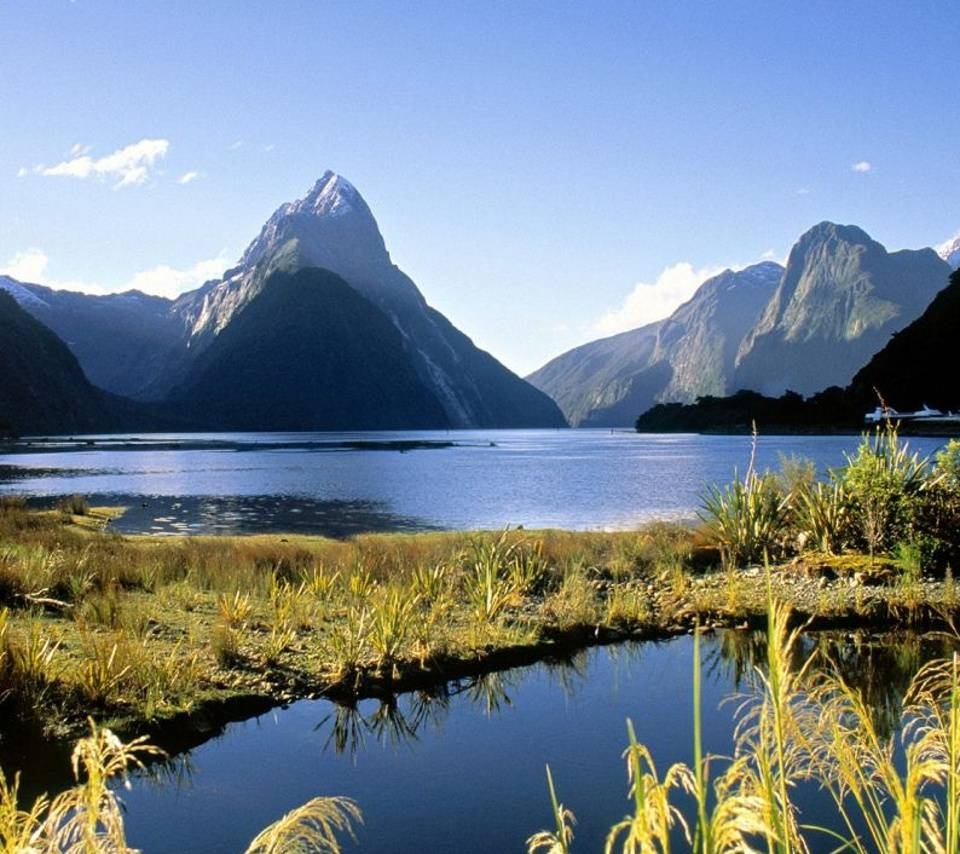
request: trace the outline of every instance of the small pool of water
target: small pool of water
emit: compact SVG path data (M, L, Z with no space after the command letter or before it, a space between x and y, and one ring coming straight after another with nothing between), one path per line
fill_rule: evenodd
M521 852L529 835L552 824L544 770L549 762L561 800L576 813L576 851L600 851L610 826L626 814L628 785L622 753L627 742L626 719L634 721L638 738L651 748L661 774L675 761L692 762L692 639L687 636L664 642L633 643L588 650L568 661L544 663L449 685L436 694L404 694L389 702L366 700L347 708L325 700L304 701L228 727L224 733L148 775L135 777L132 789L123 793L129 841L149 854L241 852L258 831L287 811L318 795L346 795L360 804L365 820L349 852ZM852 636L804 638L806 648L825 643L849 679L863 687L879 719L894 728L904 688L922 659L944 650L914 636L879 641ZM753 665L764 657L764 635L731 631L703 638L704 750L729 755L736 703L723 700L747 688ZM836 818L827 797L810 785L797 794L805 821L827 823ZM813 851L831 851L835 845L825 836L814 843ZM41 781L28 772L27 783L34 789Z

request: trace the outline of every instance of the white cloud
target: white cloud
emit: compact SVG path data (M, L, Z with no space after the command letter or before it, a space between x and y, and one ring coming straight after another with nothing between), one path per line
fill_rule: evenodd
M35 169L36 173L44 176L71 177L82 179L93 177L116 179L115 188L144 184L150 176L150 171L156 161L166 156L170 143L165 139L142 139L101 158L94 158L87 154L76 156L52 166L39 166Z
M872 171L873 167L872 163L868 161L864 160L857 162L852 165L852 170L858 173L867 173Z
M272 144L263 145L263 151L266 153L272 152L276 148L275 144L270 143Z
M20 167L17 171L16 175L18 178L22 178L28 175L31 172L25 167Z
M68 157L75 158L89 154L92 149L92 146L79 143L75 143L69 150Z
M229 150L235 151L241 148L245 145L245 141L242 139L237 139L229 146Z
M0 269L0 275L6 275L18 280L30 283L40 283L49 261L47 256L42 250L35 248L30 248L26 250L16 253L8 262L6 266Z
M201 285L208 280L219 277L229 265L227 251L221 251L216 257L198 262L190 267L178 269L168 265L159 265L151 269L138 272L126 282L116 287L106 287L77 280L59 280L48 275L49 259L45 252L37 248L30 248L14 255L4 267L0 267L0 275L7 275L20 281L41 284L57 290L68 290L94 294L102 294L136 289L150 294L172 298Z
M669 316L676 308L691 297L701 283L723 271L726 267L712 267L696 269L688 262L679 262L663 270L654 283L638 282L619 308L606 312L588 330L593 334L606 336L630 330Z
M810 195L810 189L806 187L801 187L796 190L796 195Z
M181 185L186 185L201 177L201 172L195 170L191 170L183 174L177 179L177 183Z
M229 265L225 250L214 258L200 261L190 267L179 269L166 265L159 265L149 270L137 272L122 290L135 289L150 294L172 298L184 292L198 287L210 279L218 278Z

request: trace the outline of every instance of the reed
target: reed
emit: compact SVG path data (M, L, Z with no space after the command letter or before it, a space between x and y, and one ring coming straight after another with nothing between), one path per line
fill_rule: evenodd
M527 839L527 853L532 854L542 851L548 854L570 854L572 844L574 836L573 829L576 820L574 814L560 803L557 797L549 764L546 769L547 783L555 825L555 829L551 831L540 831Z
M51 800L42 795L26 808L20 806L18 774L9 782L0 770L0 850L5 854L136 854L127 841L121 801L117 793L116 780L126 783L130 769L144 770L146 761L164 756L163 751L149 744L143 737L124 743L108 729L99 727L90 719L90 734L77 742L70 760L76 784ZM348 835L355 840L354 825L362 822L362 813L354 801L339 797L318 797L293 810L258 834L246 849L246 854L292 854L296 852L326 852L338 854L342 851L337 835Z

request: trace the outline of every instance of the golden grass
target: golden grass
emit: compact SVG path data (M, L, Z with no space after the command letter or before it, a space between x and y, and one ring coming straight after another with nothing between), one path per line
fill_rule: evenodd
M479 668L490 654L540 644L546 656L557 642L575 646L598 639L677 632L700 622L731 624L764 614L767 596L761 579L733 570L703 569L718 554L703 545L702 532L666 522L625 533L533 531L367 535L344 541L292 536L170 538L126 537L76 525L60 513L29 511L20 501L0 501L0 609L0 703L5 713L37 718L56 727L88 716L133 727L240 694L286 699L324 691L355 692L416 677L421 683L453 662ZM825 586L791 566L772 575L777 595L801 611L846 617L853 611L870 618L911 619L955 600L952 583L943 585L942 598L926 584L888 584L868 589L846 583L858 571L844 572L838 581ZM826 556L823 561L843 562L846 556Z

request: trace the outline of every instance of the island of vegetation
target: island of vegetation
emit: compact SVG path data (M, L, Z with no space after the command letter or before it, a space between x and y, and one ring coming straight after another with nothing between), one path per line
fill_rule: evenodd
M960 554L960 442L952 442L932 461L914 455L892 429L866 437L846 465L817 480L811 463L785 458L778 472L757 472L751 464L743 477L706 493L698 524L654 523L636 531L615 533L536 531L363 535L340 541L304 536L182 537L121 536L104 529L114 511L74 498L53 510L37 511L14 497L0 501L0 696L5 716L65 737L94 728L84 745L102 737L102 726L179 751L204 739L224 723L297 698L323 695L349 704L364 696L390 697L406 689L442 690L452 682L525 662L565 656L591 644L717 629L763 627L773 619L772 637L787 644L788 625L951 628L959 609L952 571ZM639 751L632 755L634 779L648 772ZM556 832L530 841L566 837L561 809Z

